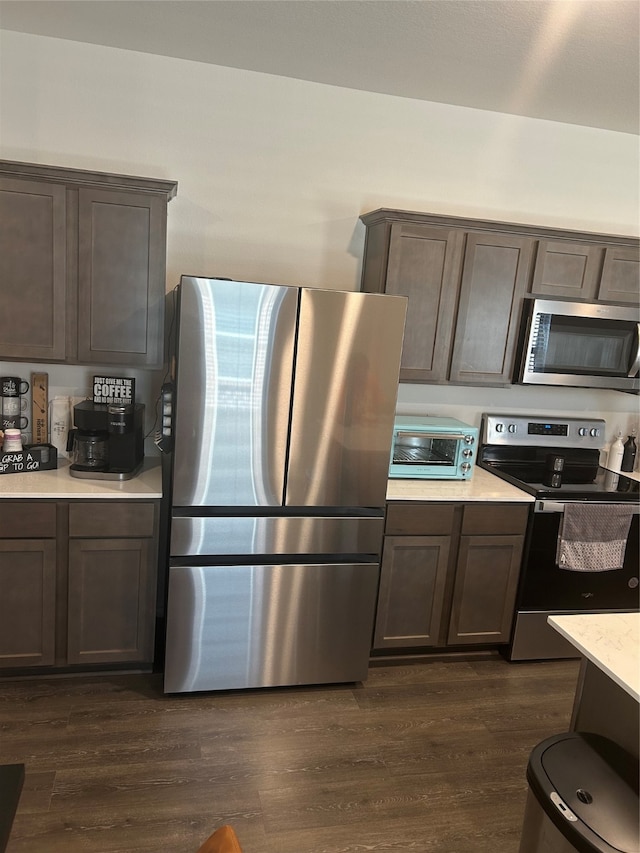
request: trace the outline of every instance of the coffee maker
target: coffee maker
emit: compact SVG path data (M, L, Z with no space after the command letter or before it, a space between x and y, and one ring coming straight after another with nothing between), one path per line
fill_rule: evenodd
M70 430L67 450L73 455L69 473L75 477L92 479L123 480L131 479L138 473L144 458L144 404L99 404L86 400L74 406L74 429Z

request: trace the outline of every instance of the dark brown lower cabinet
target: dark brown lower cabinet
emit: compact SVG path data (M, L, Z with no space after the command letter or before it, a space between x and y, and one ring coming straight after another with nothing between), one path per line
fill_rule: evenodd
M451 540L449 536L391 536L385 538L374 643L374 648L390 648L431 645L437 644L441 625Z
M60 668L115 664L149 667L153 663L157 566L158 502L133 500L109 501L82 501L0 502L0 517L14 523L0 524L0 669L39 667ZM23 538L27 532L38 533L40 538Z
M155 610L151 605L155 604L152 572L149 562L149 542L144 539L98 539L94 540L71 540L69 549L68 633L67 658L68 664L150 661L153 655L153 633Z
M460 646L488 646L508 642L514 610L528 511L528 504L481 503L453 504L395 502L388 505L373 649L377 651L407 649L416 650Z
M448 636L448 644L453 645L464 644L505 643L509 640L522 555L523 535L509 536L501 535L461 536L456 569Z
M0 542L0 667L20 667L53 665L55 661L56 550L55 539L13 539Z

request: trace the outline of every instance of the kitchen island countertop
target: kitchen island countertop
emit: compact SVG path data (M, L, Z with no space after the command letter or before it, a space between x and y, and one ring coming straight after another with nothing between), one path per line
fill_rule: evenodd
M548 622L581 652L582 656L570 727L572 731L593 733L609 738L638 760L640 755L640 616L638 612L559 614L548 617Z
M387 490L387 501L417 501L462 502L485 501L508 502L534 502L534 497L501 479L485 469L475 466L471 480L398 479L389 479Z
M161 461L159 457L145 457L140 473L130 480L117 481L85 479L72 477L69 471L69 461L63 458L58 458L58 468L50 470L0 475L0 499L158 499L162 497Z
M548 622L592 663L605 673L616 683L631 696L640 702L640 613L634 612L625 613L603 613L556 615L548 617Z

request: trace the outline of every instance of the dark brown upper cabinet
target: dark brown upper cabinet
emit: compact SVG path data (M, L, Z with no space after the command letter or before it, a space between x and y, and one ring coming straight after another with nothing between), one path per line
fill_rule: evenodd
M621 303L640 304L640 252L639 248L609 247L605 249L604 260L598 295L599 300Z
M577 299L595 299L598 281L602 263L603 247L579 243L568 243L542 239L538 244L531 293L536 295Z
M3 309L0 313L0 359L43 360L64 361L66 354L66 291L67 283L66 230L66 188L62 185L4 177L0 172L0 280L3 285Z
M0 279L7 284L8 308L0 318L0 359L75 364L97 364L157 368L163 364L164 301L166 286L166 230L167 202L176 194L177 182L0 161Z
M545 240L538 243L534 274L530 293L537 295L624 304L638 304L640 300L640 252L637 247L621 246L607 246L596 243L573 243Z
M467 385L507 385L511 380L522 299L526 293L533 242L530 238L479 232L467 234L458 311L449 376L450 381Z
M459 285L459 274L463 245L463 234L454 230L399 222L391 225L387 275L384 292L408 297L411 308L406 319L402 365L402 376L407 381L441 381L446 379L454 325Z
M496 386L511 384L523 298L526 294L629 304L638 303L640 268L637 239L385 209L361 215L366 228L361 287L362 291L399 294L409 297L400 376L401 381Z

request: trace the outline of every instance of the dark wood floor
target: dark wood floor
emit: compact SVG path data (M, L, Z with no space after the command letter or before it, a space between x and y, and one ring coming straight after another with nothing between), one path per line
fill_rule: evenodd
M578 670L577 662L512 664L498 658L372 667L364 684L164 697L160 676L127 675L0 682L0 763L25 762L26 780L7 853L126 853L191 853L220 823L232 823L246 853L356 853L386 851L425 853L517 853L526 792L525 772L530 751L540 740L567 729Z

